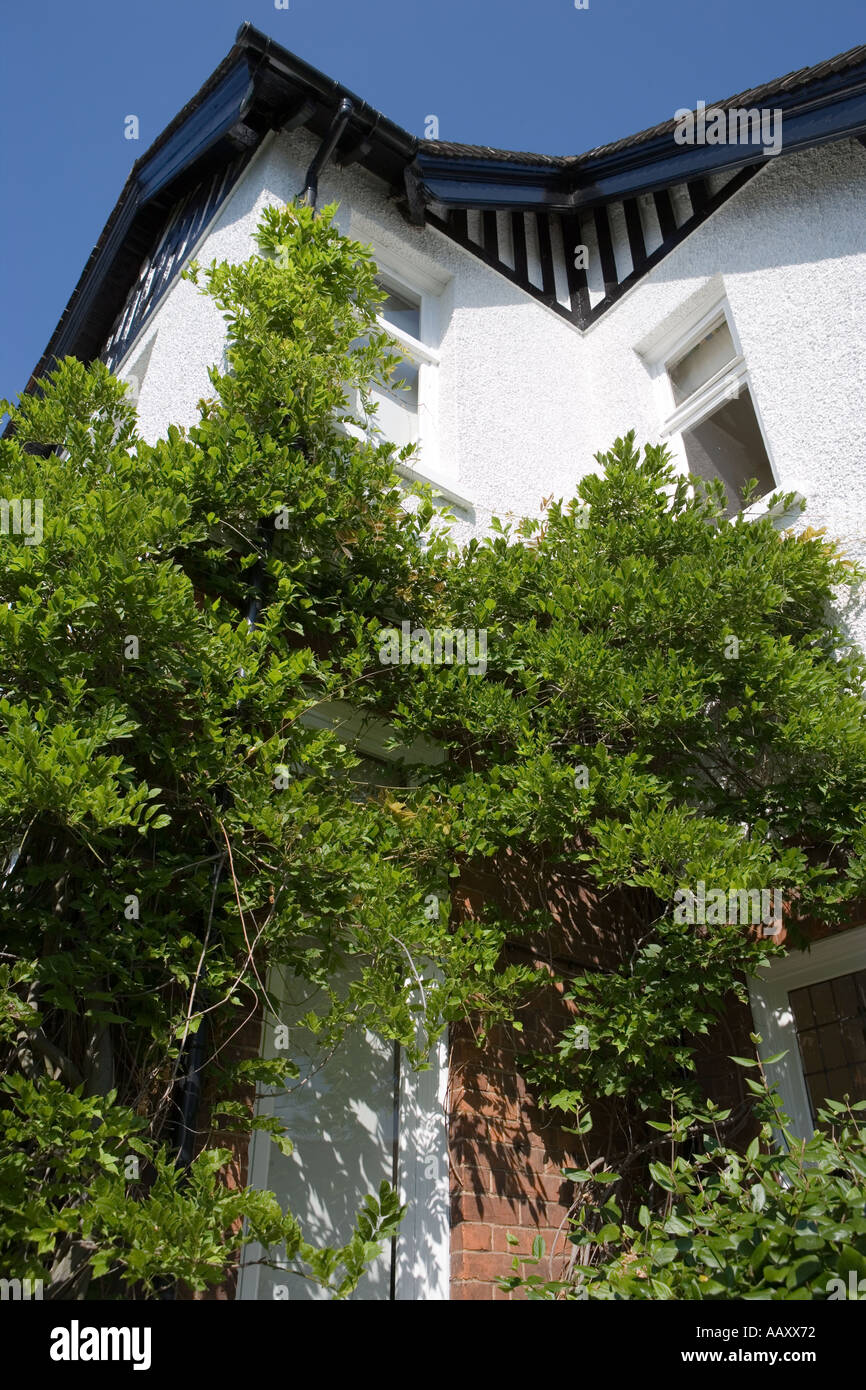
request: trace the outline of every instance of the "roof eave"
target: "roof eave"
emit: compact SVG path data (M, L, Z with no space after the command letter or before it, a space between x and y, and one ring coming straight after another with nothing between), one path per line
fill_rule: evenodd
M421 147L415 164L425 197L446 207L509 210L536 208L566 214L579 208L635 196L718 172L729 172L774 158L759 144L687 145L675 143L673 126L641 144L576 160L567 169L473 156L452 156L429 153ZM866 132L866 62L846 72L772 99L782 112L783 156ZM723 110L738 109L729 104Z
M131 251L136 272L145 252L135 249L147 240L149 219L157 226L165 204L202 159L233 155L259 142L269 128L302 123L316 136L325 132L338 102L347 97L353 104L353 115L336 156L337 163L361 162L374 173L403 192L403 172L415 155L419 141L345 88L287 52L248 23L240 27L234 47L202 87L136 163L37 366L25 388L29 392L58 359L71 354L87 360L97 354L119 306L114 304L115 295L105 293L112 280L119 283L127 272L123 255L134 229L138 229Z
M289 52L249 23L242 25L230 53L135 165L26 390L30 390L59 357L72 354L87 360L97 355L173 200L210 160L228 159L258 144L269 129L291 129L303 124L314 136L324 135L341 100L349 99L354 112L333 158L343 166L357 161L405 198L410 221L423 224L428 207L510 210L531 209L562 213L635 196L683 182L768 161L764 147L739 145L677 146L672 125L646 133L648 138L557 161L525 155L445 154L431 149L337 82ZM866 132L866 60L853 50L854 63L788 90L787 82L755 91L783 110L783 156ZM726 110L746 98L734 98L720 105Z

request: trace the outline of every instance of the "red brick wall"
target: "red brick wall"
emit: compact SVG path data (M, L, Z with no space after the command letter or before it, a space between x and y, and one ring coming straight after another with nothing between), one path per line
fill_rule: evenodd
M487 870L466 873L456 899L455 917L477 917L491 900L518 917L534 909L543 911L551 924L549 930L510 944L503 961L533 961L539 971L539 988L520 1013L522 1032L499 1026L481 1048L476 1045L469 1025L452 1029L449 1104L452 1210L451 1253L451 1297L456 1300L500 1301L525 1297L499 1289L495 1281L511 1274L514 1255L529 1254L535 1237L543 1236L547 1254L538 1269L523 1268L547 1278L561 1278L573 1248L567 1241L567 1217L574 1190L561 1176L562 1168L585 1165L575 1137L562 1130L555 1112L540 1109L518 1069L518 1054L549 1048L574 1013L551 976L589 968L612 969L632 953L636 939L657 909L636 895L602 894L570 866L545 873L526 859L506 854ZM700 1045L699 1077L716 1103L733 1108L740 1139L751 1137L752 1121L741 1071L726 1059L750 1050L751 1011L732 998L727 1015ZM595 1115L597 1133L605 1130L603 1109ZM519 1242L509 1245L509 1233Z
M201 1140L196 1149L209 1145L227 1148L233 1156L225 1174L226 1186L231 1189L243 1187L248 1183L249 1136L230 1129L223 1129L214 1124L210 1111L214 1100L214 1086L208 1081L206 1070L204 1091L198 1119ZM257 1007L254 1013L243 1022L237 1032L224 1045L219 1060L223 1062L257 1058L260 1054L262 1023L261 1008ZM189 1295L194 1301L229 1301L235 1299L237 1279L236 1271L224 1283L202 1293ZM242 1102L252 1116L255 1103L255 1088L252 1084L236 1087L230 1099Z
M547 1252L541 1266L522 1269L549 1278L562 1278L572 1248L566 1238L573 1185L563 1180L561 1169L585 1164L583 1156L574 1147L576 1138L562 1130L551 1112L539 1109L518 1070L517 1054L547 1043L562 1024L567 1006L548 988L540 989L531 1010L523 1013L523 1033L498 1027L483 1049L476 1046L468 1027L452 1030L449 1124L452 1202L451 1265L451 1298L457 1300L507 1300L525 1297L499 1289L495 1281L511 1274L514 1255L530 1254L534 1237L542 1235ZM751 1051L748 1034L753 1026L748 1008L732 999L728 1016L702 1043L698 1066L699 1079L717 1104L733 1109L734 1128L731 1137L745 1144L755 1131L742 1071L727 1059ZM509 1244L508 1234L517 1238L517 1245Z
M504 957L510 962L533 963L539 971L539 988L520 1012L521 1032L503 1026L494 1029L482 1049L476 1046L470 1027L452 1028L449 1120L452 1202L452 1299L496 1301L523 1297L498 1289L496 1279L512 1274L514 1254L529 1254L536 1235L544 1238L547 1256L536 1272L546 1277L559 1277L572 1248L565 1239L573 1186L562 1179L561 1168L582 1165L582 1156L574 1149L575 1137L562 1131L556 1112L541 1110L518 1070L517 1055L549 1046L573 1014L551 974L584 968L611 968L632 948L637 924L633 904L612 895L605 901L576 869L542 870L527 858L506 853L487 868L465 873L455 904L455 918L478 916L493 901L518 919L535 910L544 911L550 929L511 943Z
M457 1033L452 1042L449 1118L452 1189L452 1299L506 1299L513 1296L495 1287L496 1278L511 1274L514 1254L530 1254L533 1239L539 1234L544 1237L548 1254L553 1253L556 1275L568 1250L563 1225L572 1197L571 1186L562 1179L560 1170L577 1162L568 1141L550 1115L539 1111L517 1069L516 1051L532 1044L534 1034L543 1030L543 1013L539 1010L537 1031L527 1018L526 1031L517 1038L510 1029L498 1028L482 1052L475 1046L467 1028ZM517 1237L517 1245L509 1245L507 1234Z

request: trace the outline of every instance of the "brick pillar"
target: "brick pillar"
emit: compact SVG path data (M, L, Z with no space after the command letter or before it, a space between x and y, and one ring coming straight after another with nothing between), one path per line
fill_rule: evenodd
M517 1053L540 1044L555 1022L554 1015L565 1007L549 986L530 1011L521 1014L525 1030L519 1034L508 1028L496 1027L483 1051L475 1045L468 1027L452 1030L449 1123L452 1198L451 1297L458 1300L498 1300L524 1297L497 1288L496 1279L513 1274L514 1255L530 1255L535 1238L542 1235L546 1248L545 1261L532 1273L559 1278L572 1247L567 1242L567 1215L573 1196L573 1185L562 1178L561 1168L578 1165L578 1155L570 1149L574 1137L562 1133L556 1112L540 1110L519 1071Z

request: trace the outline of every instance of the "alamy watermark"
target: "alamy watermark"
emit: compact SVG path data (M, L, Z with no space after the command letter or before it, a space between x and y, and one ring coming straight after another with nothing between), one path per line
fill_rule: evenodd
M151 1365L151 1351L152 1331L151 1327L111 1327L81 1326L77 1319L72 1319L69 1327L58 1326L51 1330L50 1360L57 1362L82 1361L132 1362L133 1371L148 1370Z
M857 1301L866 1300L866 1278L858 1279L856 1270L849 1270L847 1286L844 1280L839 1277L831 1278L824 1287L828 1295L828 1301L836 1301L849 1299Z
M457 664L466 665L470 675L485 674L487 667L487 629L461 629L412 629L409 621L404 621L399 631L394 628L384 628L378 633L380 663L384 665L398 664L409 665Z
M27 1278L5 1278L0 1278L0 1301L27 1301L34 1300L39 1301L43 1300L44 1282L42 1278L33 1279Z
M43 536L43 499L17 498L12 499L0 498L0 535L5 536L11 534L25 536L25 545L36 545L41 543Z
M762 145L766 154L772 156L779 154L782 148L782 110L778 108L732 108L728 110L708 106L704 101L699 100L695 111L685 108L677 109L674 114L675 125L674 136L676 144L709 145L732 144Z
M674 895L674 921L678 923L722 925L764 925L763 936L776 936L784 926L782 889L707 889L703 880L697 882L695 893L689 889L678 889Z

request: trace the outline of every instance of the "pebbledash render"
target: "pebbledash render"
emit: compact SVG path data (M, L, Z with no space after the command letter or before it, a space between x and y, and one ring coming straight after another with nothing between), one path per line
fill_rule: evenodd
M731 500L744 477L758 477L764 497L781 488L808 498L808 525L826 527L852 558L866 559L866 490L864 306L866 302L866 45L716 105L717 126L749 139L710 140L704 103L658 127L579 156L552 157L417 139L247 24L220 67L136 165L30 385L58 356L101 357L132 387L144 436L153 440L171 423L190 424L224 350L224 323L216 307L179 276L189 259L246 259L261 210L318 184L318 204L337 203L339 228L372 246L388 294L383 317L405 350L412 391L381 400L380 420L395 442L418 442L417 472L454 511L458 540L484 533L493 515L538 515L543 497L573 495L575 484L617 435L633 427L640 442L666 441L682 469L723 479ZM238 1156L238 1178L277 1190L316 1242L341 1243L362 1196L384 1179L396 1181L410 1210L396 1241L365 1277L356 1298L405 1300L506 1298L494 1282L539 1233L561 1253L570 1193L559 1172L569 1161L568 1137L537 1110L515 1064L515 1039L501 1028L481 1055L467 1034L454 1028L419 1075L388 1044L361 1035L324 1067L310 1048L306 1085L290 1097L263 1096L257 1103L285 1116L296 1150L285 1158L266 1139ZM740 1079L726 1061L733 1039L757 1027L769 1055L789 1045L780 1088L797 1130L811 1125L810 1090L798 1060L796 993L863 970L866 926L855 924L773 964L747 1010L731 1011L724 1036L707 1040L703 1074L717 1100L739 1100ZM626 905L600 904L577 879L539 880L530 864L515 864L512 880L480 876L462 882L453 911L470 915L489 896L530 895L552 915L546 951L564 969L615 962L623 948ZM256 1264L253 1247L231 1295L244 1299L322 1298L317 1286ZM542 988L520 1046L543 1038L565 1005L551 986ZM853 639L866 645L866 610L842 594L838 614ZM360 751L387 758L383 739L359 731ZM273 1029L258 1024L247 1045L272 1051ZM292 1022L292 981L283 981L284 1023ZM776 517L778 526L802 525L797 512ZM351 731L352 710L336 713Z

